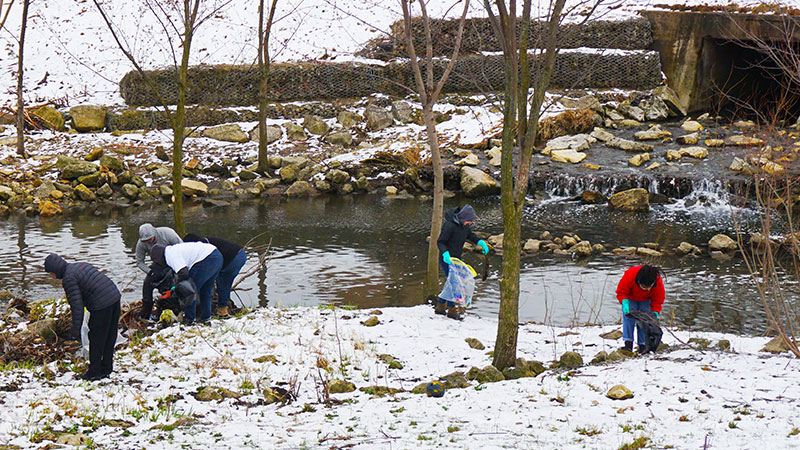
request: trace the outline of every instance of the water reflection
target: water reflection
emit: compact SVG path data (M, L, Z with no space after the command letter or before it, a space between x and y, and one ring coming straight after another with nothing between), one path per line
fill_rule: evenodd
M232 298L247 305L285 305L350 304L365 308L421 304L431 204L416 199L393 200L378 196L346 196L287 201L275 199L209 208L194 203L186 206L186 224L189 231L262 246L271 241L271 258L267 271L260 270L244 282ZM46 254L57 251L71 261L80 260L94 263L119 284L126 300L137 300L143 275L134 265L134 252L139 224L170 225L173 217L169 207L114 210L106 207L93 211L76 212L59 218L41 219L16 215L0 223L0 287L32 299L63 295L59 285L42 272ZM672 247L684 240L695 243L705 242L712 234L734 230L733 215L719 209L709 210L657 206L649 213L634 214L612 211L605 207L554 201L525 208L523 237L534 237L546 229L557 236L573 232L592 242L614 247L654 242ZM563 325L619 321L619 305L613 293L625 269L641 261L604 255L582 263L542 253L522 257L520 320ZM757 332L764 328L755 295L741 261L719 262L704 258L663 258L657 262L667 270L665 316L674 326ZM486 316L495 316L499 307L499 257L492 256L488 280L478 282L472 312ZM502 232L502 216L497 199L471 201L479 217L474 230L494 234ZM477 255L465 254L465 259L481 271L483 262ZM463 204L465 200L447 199L445 207ZM756 221L748 216L739 224L750 228ZM251 253L243 273L258 259Z

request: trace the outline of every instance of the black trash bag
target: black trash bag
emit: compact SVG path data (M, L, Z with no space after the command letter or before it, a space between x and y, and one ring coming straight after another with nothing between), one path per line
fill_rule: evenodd
M650 352L655 352L659 347L663 334L658 321L654 314L641 311L631 311L628 316L636 320L636 326L644 333L645 339L645 344L639 343L639 345L645 345L645 353Z
M177 283L173 296L177 296L178 303L181 309L183 309L190 305L195 303L199 300L198 289L195 282L190 277Z

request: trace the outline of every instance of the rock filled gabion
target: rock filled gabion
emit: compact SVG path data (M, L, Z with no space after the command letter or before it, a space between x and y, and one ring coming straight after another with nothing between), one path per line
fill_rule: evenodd
M273 64L268 99L273 102L367 97L376 93L391 95L406 95L409 91L401 86L415 86L410 65L406 62L391 63L383 66L353 63L305 62L301 63ZM661 68L658 52L643 51L629 54L612 53L608 54L567 52L557 56L551 83L552 88L599 88L650 89L661 83ZM257 104L259 73L253 66L202 66L189 69L187 103L220 106L245 106ZM458 60L444 88L445 93L464 93L501 91L505 88L503 55L472 55ZM137 72L128 72L120 82L120 93L129 106L160 106L159 98ZM153 80L165 102L172 104L177 103L176 69L146 71ZM532 78L537 75L540 58L531 54L530 61ZM434 72L440 75L447 65L447 61L437 60ZM139 128L147 128L143 122Z

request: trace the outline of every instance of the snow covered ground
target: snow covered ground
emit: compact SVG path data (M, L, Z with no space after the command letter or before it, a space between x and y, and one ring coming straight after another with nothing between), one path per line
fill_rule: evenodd
M574 370L548 370L537 377L483 384L447 391L441 399L405 392L379 398L357 389L378 386L407 390L450 373L488 365L496 331L496 321L469 316L462 323L433 314L428 305L409 308L384 308L375 327L361 325L374 312L306 308L262 309L242 317L213 322L212 327L170 327L116 354L116 371L109 380L92 383L73 380L71 371L61 374L54 363L46 369L57 374L50 379L42 368L6 370L0 376L0 401L4 413L0 426L0 446L43 447L30 441L63 433L85 433L96 448L433 448L614 449L644 441L643 448L714 449L753 448L786 449L800 446L800 378L797 359L758 352L768 339L706 333L675 332L684 342L695 336L708 339L714 349L722 338L730 340L732 351L683 349ZM518 357L550 364L568 350L580 353L586 363L598 352L615 350L622 342L603 340L598 336L619 326L562 329L528 323L520 327ZM259 405L262 389L271 385L297 391L297 400L287 405ZM338 404L322 404L321 381L341 379L355 383L356 392L330 395ZM201 402L192 396L201 386L219 386L243 395L238 399ZM605 395L616 384L623 384L634 393L630 400L612 400ZM387 353L404 366L393 370L378 357ZM464 338L476 338L487 347L483 350L470 348ZM665 343L677 345L676 339L665 332Z
M133 67L120 51L93 2L88 0L31 2L25 57L25 94L27 105L53 100L68 105L87 103L110 105L123 104L116 83ZM398 0L279 0L270 51L276 61L319 59L342 61L358 59L353 54L371 39L389 32L391 24L402 17ZM244 64L254 62L256 57L257 11L258 2L250 0L205 0L200 17L220 9L199 27L192 45L192 64ZM155 17L145 6L146 0L100 2L107 11L121 38L145 68L169 66L174 60L170 44L180 53L176 42L171 40ZM15 105L17 38L21 19L20 0L13 7L5 28L0 31L0 107ZM728 0L604 0L592 17L611 20L630 18L640 10L657 8L659 4L728 4ZM432 1L428 7L431 17L459 15L460 9L450 1ZM584 0L567 0L568 8L578 20L588 1ZM472 2L470 16L486 16L481 2ZM535 1L534 14L545 14L549 1ZM757 0L739 0L741 6L762 3ZM798 0L780 0L782 4L798 5Z

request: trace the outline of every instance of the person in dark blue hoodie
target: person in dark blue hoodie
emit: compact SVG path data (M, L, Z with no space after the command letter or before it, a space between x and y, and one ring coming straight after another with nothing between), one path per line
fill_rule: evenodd
M68 263L57 254L51 254L46 257L44 268L57 279L61 279L71 311L72 321L69 339L80 340L80 333L83 321L85 307L91 314L89 320L89 366L86 372L79 377L84 380L93 381L108 377L113 372L113 355L117 337L121 294L115 283L89 263Z
M471 230L470 225L477 217L476 211L469 205L451 208L444 213L444 222L437 243L440 254L439 263L445 276L448 277L451 258L460 258L463 251L464 244L467 240L478 245L481 249L483 254L487 254L489 250L487 243L481 239ZM438 297L435 312L456 319L462 319L462 314L453 301L447 301Z

